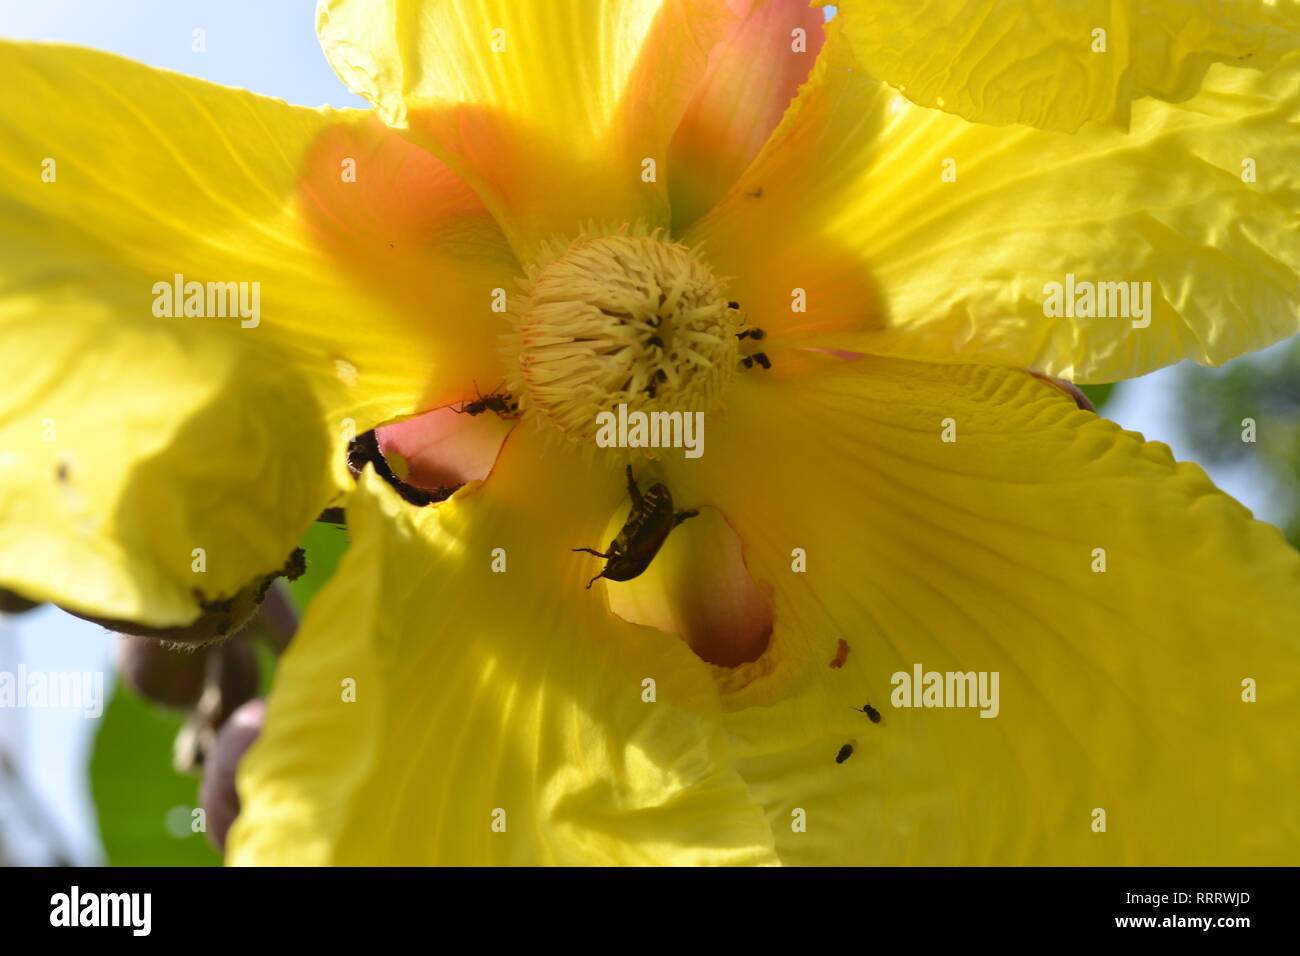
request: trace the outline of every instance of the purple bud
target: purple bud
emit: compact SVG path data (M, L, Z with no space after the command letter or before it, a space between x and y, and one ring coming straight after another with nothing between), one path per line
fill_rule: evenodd
M199 799L200 805L206 810L208 838L218 850L224 852L227 834L241 808L235 782L238 765L243 756L260 735L265 717L266 703L261 699L254 699L244 704L235 711L219 732L213 751L205 764Z

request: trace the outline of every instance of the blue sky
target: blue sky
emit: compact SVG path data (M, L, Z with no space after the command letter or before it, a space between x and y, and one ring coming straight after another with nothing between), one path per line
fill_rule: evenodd
M315 38L313 0L46 0L34 1L0 3L0 36L70 42L112 51L149 64L278 97L303 105L364 106L364 102L347 90L326 63ZM193 52L193 30L205 30L206 52Z

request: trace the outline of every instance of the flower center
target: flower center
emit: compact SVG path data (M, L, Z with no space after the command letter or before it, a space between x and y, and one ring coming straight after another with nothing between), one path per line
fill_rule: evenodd
M740 321L736 308L725 300L720 283L698 253L656 234L640 235L626 229L616 235L582 236L561 249L549 246L525 278L526 304L515 316L510 351L516 355L518 380L511 383L524 411L533 411L573 441L594 440L597 414L625 403L629 411L710 412L719 404L723 390L735 372L738 354L736 331Z

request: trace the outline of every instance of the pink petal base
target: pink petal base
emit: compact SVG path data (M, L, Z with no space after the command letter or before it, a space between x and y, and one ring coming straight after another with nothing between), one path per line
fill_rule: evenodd
M455 407L447 406L406 420L379 427L376 431L379 448L399 478L412 486L430 491L486 478L491 471L504 440L514 423L489 411L474 415L457 412Z
M771 602L751 576L744 561L740 539L719 511L704 507L698 516L678 526L647 573L629 582L606 582L610 610L628 622L646 625L680 636L703 661L722 667L735 667L757 660L767 648L774 622Z

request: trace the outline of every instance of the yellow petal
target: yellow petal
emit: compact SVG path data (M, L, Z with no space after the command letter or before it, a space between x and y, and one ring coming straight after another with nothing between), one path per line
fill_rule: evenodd
M626 501L622 475L547 447L527 420L514 429L491 476L440 505L413 510L368 471L349 505L350 548L337 574L313 604L278 671L264 734L240 769L241 814L231 835L230 863L570 864L755 863L772 861L768 823L743 786L717 722L717 695L708 669L676 637L619 622L608 614L601 590L583 588L601 561L568 549L597 545L609 517ZM655 702L645 702L647 678L658 686Z
M471 188L440 161L367 115L352 115L349 122L330 126L313 140L295 198L312 245L323 251L325 271L339 274L338 291L349 297L348 307L360 310L322 326L295 323L287 331L296 342L324 333L338 337L348 356L358 355L357 386L388 398L387 407L365 417L372 422L399 412L437 407L472 396L474 382L495 381L500 372L498 337L504 329L501 304L522 272L501 231ZM356 180L342 178L355 161Z
M723 196L762 148L811 71L823 43L823 13L803 0L762 0L753 4L727 38L714 49L707 72L675 132L669 150L670 179L669 183L674 231L680 233Z
M776 134L730 195L685 238L706 244L718 272L735 275L731 293L763 328L805 335L805 342L935 361L987 361L1024 367L1080 382L1102 382L1135 376L1186 358L1214 365L1300 331L1300 246L1293 240L1300 204L1294 159L1300 103L1300 53L1266 73L1215 65L1198 96L1176 106L1148 99L1135 104L1131 133L1091 126L1072 136L1022 127L982 127L946 113L916 107L850 65L834 20L816 72ZM1100 290L1111 318L1051 314L1053 287L1082 289L1078 282ZM793 311L798 292L806 302L804 312Z
M720 509L744 542L746 560L759 585L773 588L777 622L770 650L723 700L724 720L750 793L777 819L804 808L807 832L774 826L777 852L786 863L1065 864L1290 863L1300 852L1300 763L1300 558L1274 530L1216 489L1197 466L1173 462L1168 450L1086 412L1050 384L1013 370L773 352L773 370L789 369L786 379L742 378L698 461L665 457L674 498ZM998 714L984 720L974 708L895 708L893 674L925 671L999 673ZM879 725L851 710L869 703L883 715ZM840 638L850 646L842 667L833 667ZM1257 703L1242 701L1247 679L1257 687ZM1105 810L1105 832L1093 832L1097 809ZM844 764L835 761L845 743L855 748Z
M333 492L327 460L332 447L320 403L301 381L286 376L276 354L243 347L233 337L206 330L185 333L162 324L123 328L123 316L88 288L59 288L57 283L34 300L5 299L0 327L0 364L6 384L0 399L0 536L0 583L30 598L51 601L90 616L163 626L187 623L197 617L199 602L232 596L257 576L278 569ZM147 284L135 290L147 309Z
M538 241L556 234L573 235L589 220L618 223L642 221L650 227L669 224L664 164L668 143L690 97L706 69L709 53L735 19L724 0L503 0L452 4L430 0L396 4L383 0L324 0L318 8L317 30L326 55L343 81L375 105L386 122L408 130L472 183L502 223L520 259L531 260Z
M465 395L482 358L493 351L491 288L509 283L516 266L499 231L462 182L363 113L308 110L76 48L0 44L7 80L0 99L0 365L6 385L0 404L0 533L11 543L0 566L4 586L99 616L165 626L194 618L197 597L228 597L255 576L279 568L334 489L328 471L350 434L437 397L430 380ZM221 301L204 289L203 316L184 316L184 302L171 300L178 274L185 283L223 283ZM423 284L395 291L388 279L409 278L418 262ZM366 218L393 209L398 189L408 215ZM344 158L356 159L356 182L345 181ZM233 315L237 294L248 312Z
M860 68L894 86L920 106L943 109L976 122L995 124L1021 123L1071 133L1089 121L1127 127L1133 101L1148 96L1175 103L1194 95L1211 63L1226 62L1253 68L1270 68L1282 55L1300 48L1300 6L1293 0L1077 0L1065 4L1052 0L847 0L836 5Z

